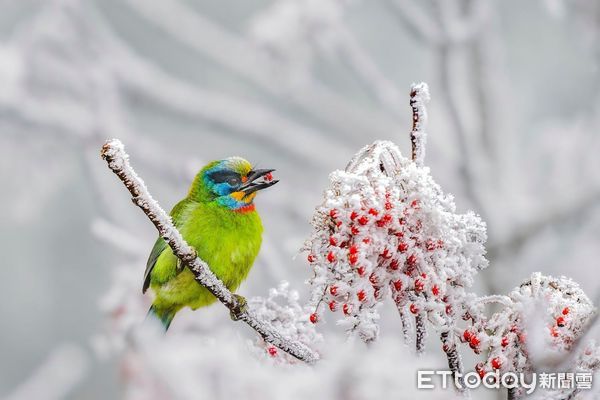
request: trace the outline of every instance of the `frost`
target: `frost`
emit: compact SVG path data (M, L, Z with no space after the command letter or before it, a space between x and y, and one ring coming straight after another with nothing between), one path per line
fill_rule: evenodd
M330 186L325 192L323 202L317 209L313 218L314 232L305 245L314 273L312 280L312 305L319 318L325 309L342 314L341 325L367 342L376 339L379 330L377 326L377 309L387 297L393 299L399 311L428 319L437 331L447 331L453 326L454 312L453 305L462 304L466 295L465 289L472 285L474 274L487 266L484 245L486 238L485 224L473 213L457 214L452 197L444 193L431 177L429 170L404 157L393 143L380 141L362 149L344 171L336 171L330 175ZM419 335L424 335L424 326L419 326Z

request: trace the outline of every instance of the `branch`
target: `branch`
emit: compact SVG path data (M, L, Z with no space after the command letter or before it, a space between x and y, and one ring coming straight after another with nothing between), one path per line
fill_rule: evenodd
M440 333L440 339L447 357L448 365L452 373L453 378L458 380L462 389L459 391L466 391L463 381L464 381L462 377L463 373L463 369L462 362L460 354L457 349L454 336L454 332L450 330ZM457 374L460 374L459 378L457 378Z
M142 179L138 176L129 163L128 156L122 143L117 139L113 139L106 142L102 148L101 156L107 162L109 167L120 179L131 193L133 202L142 209L157 229L160 235L172 249L174 255L186 265L194 275L197 282L207 289L239 319L245 322L253 329L267 342L300 360L310 364L315 363L320 357L303 343L286 339L281 333L277 331L269 324L259 320L251 310L241 310L237 299L214 274L208 265L197 256L196 252L183 238L180 232L176 229L168 215L151 196Z
M422 82L418 84L412 84L410 95L410 105L412 109L412 129L410 134L412 146L412 159L418 166L423 166L424 162L426 141L427 137L425 130L425 126L427 122L427 114L425 105L430 99L428 87L426 83Z

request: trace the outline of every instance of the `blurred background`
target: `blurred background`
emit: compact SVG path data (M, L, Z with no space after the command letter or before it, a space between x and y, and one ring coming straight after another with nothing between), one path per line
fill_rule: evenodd
M377 139L392 139L408 155L411 118L407 95L411 82L426 81L431 89L426 163L445 191L454 193L459 211L474 209L489 225L489 268L477 277L477 294L506 293L534 271L574 278L592 299L600 290L600 112L600 2L589 0L362 0L176 0L168 2L139 0L0 0L0 247L3 282L0 309L0 398L145 399L137 373L147 367L124 362L127 352L126 327L144 318L149 298L140 296L145 260L157 235L151 223L130 203L128 194L98 155L106 138L122 139L134 166L161 205L168 209L185 194L192 177L206 161L238 154L263 167L274 167L281 182L256 200L267 232L257 266L239 291L246 296L266 296L268 289L285 279L305 297L309 273L304 254L294 259L310 231L309 220L333 169L341 168L360 147ZM398 319L391 307L382 311L382 343L372 353L359 346L353 362L344 343L319 372L304 371L293 388L301 399L313 394L308 388L338 399L381 398L381 386L399 398L419 398L424 393L414 393L416 363L402 343ZM174 336L195 330L211 338L222 331L226 347L202 340L203 350L195 372L187 372L203 394L197 398L229 398L236 384L205 384L203 376L220 376L225 383L237 382L231 368L258 368L232 349L252 334L230 322L228 314L218 306L179 316L173 323ZM250 384L255 395L238 398L269 398L274 393L257 384L274 379L258 371ZM438 343L434 343L420 363L445 364ZM364 376L351 368L364 362L379 366L376 376ZM189 398L171 383L155 398ZM332 319L323 329L330 338L344 337ZM188 338L180 342L188 351L196 343ZM495 393L478 393L477 398L495 398ZM148 379L162 375L155 369ZM162 360L157 370L171 364ZM276 393L288 399L282 387Z

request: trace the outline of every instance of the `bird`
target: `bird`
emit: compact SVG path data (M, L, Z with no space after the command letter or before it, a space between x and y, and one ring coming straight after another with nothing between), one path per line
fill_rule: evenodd
M263 225L254 203L257 193L276 184L278 180L272 180L273 169L254 169L251 163L240 157L230 157L225 159L210 162L199 171L194 178L186 197L175 205L170 213L173 223L187 243L194 248L201 259L206 262L211 270L225 285L233 293L246 278L259 252L262 240ZM214 303L217 299L196 280L194 275L174 254L163 238L158 237L147 260L142 292L152 289L155 296L147 315L159 319L166 333L177 312L186 307L196 310ZM246 302L242 296L235 294L241 308L246 308Z

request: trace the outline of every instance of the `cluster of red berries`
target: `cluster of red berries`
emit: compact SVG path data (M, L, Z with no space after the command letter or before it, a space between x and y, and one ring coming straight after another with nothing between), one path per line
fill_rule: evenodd
M504 304L504 308L488 318L472 310L464 314L463 319L472 321L472 325L464 331L461 340L465 343L477 354L485 350L488 354L487 362L477 364L476 369L481 376L492 370L502 369L513 372L520 372L529 368L529 356L526 345L527 333L524 328L525 323L522 310L528 309L527 303L539 307L541 303L547 307L546 314L536 313L536 317L540 317L547 321L547 345L555 350L568 350L576 338L582 333L582 328L593 312L593 308L590 301L575 283L565 278L554 278L535 273L532 277L510 293L507 299L512 303Z
M374 154L380 145L381 154L391 152L399 168L392 174L386 174L383 165L390 161L371 156L349 163L351 172L337 171L331 174L331 186L325 193L325 199L313 218L314 233L305 246L314 274L312 280L314 314L307 317L313 322L318 322L324 309L343 313L341 324L367 341L376 338L378 316L375 308L390 295L401 313L436 315L428 319L447 328L454 315L453 304L465 294L465 288L471 285L475 272L488 264L484 256L485 226L478 217L471 213L460 215L455 213L455 207L451 197L445 195L431 177L428 169L416 166L413 162L402 157L396 147L389 143L375 143L372 148Z
M341 311L346 317L355 316L361 310L372 307L379 303L386 293L390 293L398 307L407 307L412 314L418 314L422 311L432 311L425 304L432 301L443 304L440 308L443 313L452 314L452 308L444 291L447 282L439 282L434 273L433 266L445 248L443 240L427 234L421 219L422 208L420 200L394 199L390 193L386 193L381 204L357 209L332 208L325 211L329 229L327 237L322 241L319 253L311 252L307 255L308 262L319 268L324 267L329 278L319 305L324 303L331 312ZM313 324L319 322L319 309L308 317Z

